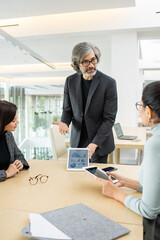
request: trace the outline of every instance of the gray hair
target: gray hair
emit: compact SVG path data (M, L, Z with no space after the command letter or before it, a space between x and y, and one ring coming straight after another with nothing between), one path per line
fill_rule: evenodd
M77 73L81 73L79 66L79 65L84 57L84 56L88 55L91 51L92 50L94 51L95 55L97 58L98 62L100 61L101 53L99 49L95 45L88 42L84 42L77 44L73 49L72 54L71 65L73 68Z

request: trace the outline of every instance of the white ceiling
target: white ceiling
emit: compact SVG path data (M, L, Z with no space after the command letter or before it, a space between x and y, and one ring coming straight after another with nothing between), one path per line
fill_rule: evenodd
M135 0L98 0L100 1L94 0L83 0L79 1L71 0L38 0L13 0L15 1L9 0L4 0L6 1L1 1L1 10L0 19L20 18L27 17L45 15L49 15L74 12L87 11L105 9L122 8L127 7L131 7L135 6Z
M51 83L55 77L59 77L61 83L63 83L66 76L72 72L72 70L69 65L70 60L69 53L63 52L60 56L54 55L58 49L54 49L54 41L59 42L59 50L64 49L64 44L66 37L69 42L69 37L71 34L77 37L77 43L79 38L79 34L94 33L98 32L100 33L121 30L130 30L135 29L139 32L154 31L160 30L160 14L156 13L160 11L160 0L153 0L86 0L77 1L73 0L26 0L8 0L4 1L1 1L0 26L5 26L0 28L35 52L47 61L56 65L56 71L43 64L24 52L21 51L0 37L0 50L1 54L0 61L0 82L4 78L10 78L12 83L21 84L24 82L29 84L29 79L32 79L32 83L39 79L39 82L46 82ZM16 25L12 26L7 27L7 25ZM65 67L63 64L65 61Z

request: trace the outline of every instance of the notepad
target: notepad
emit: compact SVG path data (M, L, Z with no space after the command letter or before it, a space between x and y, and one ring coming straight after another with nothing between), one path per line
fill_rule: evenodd
M80 203L66 207L51 211L47 212L41 214L46 220L52 224L66 235L74 240L102 240L108 239L107 240L115 239L126 234L131 231L115 222L83 204ZM29 223L22 231L23 236L31 238L47 240L51 240L51 238L40 237L32 237L30 225Z
M31 213L29 214L30 218L30 230L32 237L51 238L49 239L71 240L71 238L69 237L61 231L55 226L47 220L41 215L39 214Z

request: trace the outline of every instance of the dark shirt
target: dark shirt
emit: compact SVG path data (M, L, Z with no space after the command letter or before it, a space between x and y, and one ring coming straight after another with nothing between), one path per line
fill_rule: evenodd
M82 76L82 94L83 110L83 116L84 116L84 114L87 100L89 91L92 81L93 80L85 80ZM81 134L80 141L78 147L87 147L87 146L89 143L87 131L86 126L84 119L84 117L83 118L82 123L81 130Z
M0 136L0 170L7 170L9 166L10 162L10 155L7 145L6 141L5 134L1 135Z
M92 81L93 80L85 80L82 76L82 92L83 106L83 114L85 112L85 108L86 104L89 91Z

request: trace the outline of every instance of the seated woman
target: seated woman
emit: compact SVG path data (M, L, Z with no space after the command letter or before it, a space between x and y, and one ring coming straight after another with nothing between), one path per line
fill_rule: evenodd
M115 199L123 204L128 208L137 213L143 216L144 234L144 239L147 240L160 239L160 81L156 81L149 84L144 88L142 96L141 102L135 104L141 118L142 122L145 126L150 126L152 130L153 136L149 138L145 145L144 152L144 156L143 161L140 168L138 176L139 181L129 179L120 175L116 173L112 173L106 172L110 175L110 180L108 181L98 178L96 179L103 183L102 194L108 197ZM128 195L119 189L123 186L134 189L142 192L142 200L134 196ZM111 180L111 176L113 176L120 181L114 185Z
M0 100L0 181L4 181L8 178L12 177L18 173L23 169L27 169L30 167L29 166L23 155L17 146L14 139L13 135L10 131L15 131L16 128L18 123L19 123L17 119L17 108L15 104L6 101Z

